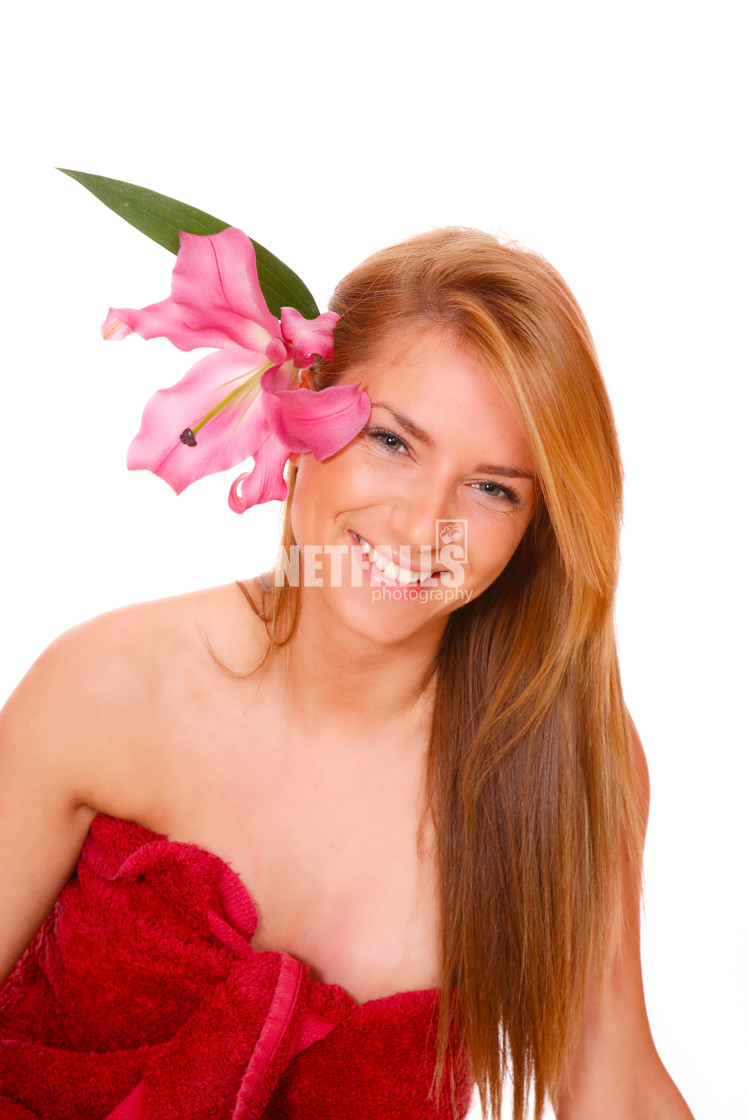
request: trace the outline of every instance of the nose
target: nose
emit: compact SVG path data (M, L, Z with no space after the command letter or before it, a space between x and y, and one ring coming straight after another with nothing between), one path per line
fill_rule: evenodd
M422 472L403 483L392 505L390 517L391 528L397 539L394 543L428 551L432 556L442 544L438 535L439 522L450 522L455 520L458 513L456 496L453 481L444 474Z

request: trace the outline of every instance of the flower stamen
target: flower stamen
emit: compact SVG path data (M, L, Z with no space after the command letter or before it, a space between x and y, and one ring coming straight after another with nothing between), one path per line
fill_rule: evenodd
M196 446L196 434L206 423L228 407L231 403L237 403L246 397L251 396L241 414L242 416L252 402L258 382L263 374L273 365L272 361L267 363L247 376L241 375L224 383L226 385L245 377L237 386L212 409L207 413L191 428L184 429L179 438L181 442L188 446Z

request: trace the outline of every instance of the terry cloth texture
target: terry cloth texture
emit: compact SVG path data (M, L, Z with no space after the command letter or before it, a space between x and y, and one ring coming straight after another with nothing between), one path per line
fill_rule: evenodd
M195 845L172 840L143 826L99 813L93 820L74 871L42 927L0 990L0 1120L399 1120L449 1120L449 1088L444 1086L439 1109L428 1096L435 1059L437 989L406 992L357 1004L341 986L311 980L308 967L287 953L255 950L249 945L257 924L257 911L244 884L226 862ZM472 1089L465 1055L455 1047L461 1119L468 1113Z

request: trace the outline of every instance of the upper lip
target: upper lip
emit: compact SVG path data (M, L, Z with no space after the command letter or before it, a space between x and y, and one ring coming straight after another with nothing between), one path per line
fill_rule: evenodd
M415 565L410 561L404 561L397 550L381 545L373 543L367 538L364 537L359 533L354 534L371 546L376 552L387 560L393 562L396 566L409 571L420 572L428 572L435 573L446 570L438 566L426 567L419 567ZM419 554L421 550L418 548L410 551Z

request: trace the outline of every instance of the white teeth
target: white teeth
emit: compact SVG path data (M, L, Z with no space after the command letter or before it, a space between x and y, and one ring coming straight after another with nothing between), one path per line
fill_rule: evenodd
M380 555L364 538L358 537L361 549L368 556L370 561L389 579L403 584L410 585L420 582L424 582L432 578L432 571L417 571L398 566L392 560Z
M399 570L395 564L391 561L388 561L383 569L385 575L392 580L397 580L400 574Z

